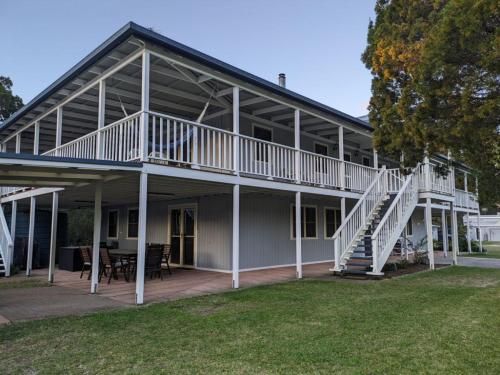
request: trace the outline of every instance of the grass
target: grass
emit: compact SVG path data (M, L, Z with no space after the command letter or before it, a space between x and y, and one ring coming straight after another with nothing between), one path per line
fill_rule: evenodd
M42 279L33 277L29 278L21 277L23 278L14 277L6 278L0 279L0 289L22 288L45 287L51 286L47 281Z
M233 373L238 374L272 373L381 374L449 373L454 374L498 374L500 364L500 270L463 267L450 267L444 269L375 282L364 282L345 280L305 280L165 303L77 317L56 318L10 325L0 328L0 349L3 373L72 374L88 373L205 374Z
M480 253L475 253L467 254L461 253L460 256L476 257L481 258L495 258L500 259L500 242L494 242L487 241L483 242L483 249L486 249L486 252Z

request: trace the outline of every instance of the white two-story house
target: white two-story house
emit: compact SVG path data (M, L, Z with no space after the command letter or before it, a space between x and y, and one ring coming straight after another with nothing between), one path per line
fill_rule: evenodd
M372 129L368 123L286 89L283 76L274 84L130 22L25 106L4 122L0 129L0 202L3 208L9 207L11 225L7 225L4 211L0 211L0 250L5 274L9 276L18 203L30 209L27 274L31 274L32 250L36 235L34 212L39 206L52 210L49 280L53 280L55 265L57 211L87 204L95 208L93 256L97 268L100 242L116 241L121 248L137 248L136 303L143 303L146 243L169 243L172 248L171 261L172 265L232 273L232 287L238 288L240 271L295 265L297 278L301 278L304 263L328 262L336 273L353 270L359 262L366 262L365 272L378 276L404 230L414 237L432 238L432 214L450 216L452 254L457 255L457 213L478 213L477 194L466 167L453 167L443 176L435 171L437 165L448 162L447 158L437 157L425 160L407 176L400 173L398 163L378 156L372 145ZM98 272L94 272L89 287L93 293L98 289ZM432 241L427 242L430 267L435 264ZM463 190L456 189L455 180L458 174L465 176Z

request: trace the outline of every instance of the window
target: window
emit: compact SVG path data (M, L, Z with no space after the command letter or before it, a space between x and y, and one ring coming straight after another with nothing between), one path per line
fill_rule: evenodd
M347 153L344 153L344 161L351 162L351 154Z
M302 238L317 238L317 225L316 206L302 206L301 208ZM292 205L291 211L292 223L292 238L296 238L296 224L295 209L295 205Z
M108 214L108 238L112 239L116 239L118 236L118 211L116 210L110 210Z
M272 140L272 130L267 128L254 125L253 130L253 137L262 140L271 142ZM266 147L259 147L257 144L256 153L256 160L261 161L267 162L268 160L268 148Z
M408 222L406 226L407 234L408 236L412 236L413 232L413 229L412 220L410 217L410 220Z
M371 163L371 161L369 157L363 156L362 160L362 164L365 166L370 167Z
M320 143L315 143L314 146L315 153L318 154L326 156L328 156L328 146Z
M127 237L130 238L137 238L138 236L138 217L139 213L138 209L130 209L128 212L128 228Z
M332 208L325 208L324 216L325 224L325 239L331 239L331 237L335 234L336 230L340 227L341 223L341 213L340 209Z

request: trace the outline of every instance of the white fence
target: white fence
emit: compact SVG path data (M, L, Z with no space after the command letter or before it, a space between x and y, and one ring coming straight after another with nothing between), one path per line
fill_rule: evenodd
M456 188L455 193L455 204L457 207L469 209L473 210L477 210L479 207L479 203L478 205L477 197L473 194Z

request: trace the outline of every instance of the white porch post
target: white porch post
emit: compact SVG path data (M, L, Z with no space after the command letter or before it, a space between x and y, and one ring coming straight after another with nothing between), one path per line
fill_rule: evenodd
M466 234L467 246L468 254L472 252L471 242L470 225L470 221L469 212L467 211L466 213L466 218L467 222L466 227ZM467 201L468 203L468 185L467 172L464 172L464 189L467 194ZM469 208L467 203L467 210L470 209Z
M49 265L48 282L51 283L54 281L55 264L55 260L57 237L57 230L58 208L58 192L52 192L52 207L51 226L50 249L49 261Z
M296 277L300 279L302 278L302 225L301 218L302 220L301 213L301 192L295 192L295 206L296 228Z
M294 137L295 159L295 171L296 183L299 184L301 183L301 158L300 149L301 145L300 138L300 110L295 108L294 115Z
M22 134L21 132L16 135L15 154L16 152L16 154L20 153L21 147L21 134Z
M105 124L105 114L106 92L106 83L104 79L99 81L99 87L98 110L98 129L104 128ZM96 159L101 159L103 152L103 145L102 136L101 132L98 132L96 142Z
M239 286L239 230L240 208L240 185L233 185L233 226L232 249L232 287L237 289Z
M57 147L61 146L62 138L62 131L63 111L63 106L58 106L56 114L57 114L56 121L56 147ZM60 152L58 149L55 154L58 156Z
M482 236L482 232L480 222L480 215L481 217L479 202L478 182L477 176L475 180L476 190L476 196L478 200L477 220L477 223L479 235L479 249L482 254L483 251Z
M424 158L424 162L425 180L425 190L429 192L433 189L431 189L431 184L430 165L430 161L428 156L426 155Z
M346 184L346 169L344 159L344 137L343 126L339 126L339 159L341 162L340 174L340 178L341 190L345 190ZM340 200L341 206L340 204L341 212L341 222L344 223L346 216L346 198L342 197Z
M431 198L426 198L425 219L426 226L427 244L428 256L430 268L431 270L434 269L434 250L433 246L432 227L432 217Z
M141 150L141 160L145 162L148 158L149 144L149 113L148 115L149 107L149 99L150 71L150 51L144 50L142 57L142 74L141 107L142 112L141 117L141 134L140 138Z
M373 149L373 164L375 169L378 169L378 153L376 149Z
M448 257L448 230L446 214L446 210L442 208L441 217L442 227L443 247L444 257Z
M16 226L17 216L17 200L13 200L15 201L12 201L11 210L11 224L10 233L13 244L14 245L13 252L14 253L15 247ZM11 253L10 259L11 265L13 264L14 256L15 255Z
M34 134L33 153L34 155L38 155L39 153L39 145L40 127L40 122L38 121L36 121L34 127Z
M457 212L456 214L455 206L453 202L450 202L450 215L451 223L450 221L451 229L451 235L453 260L453 264L456 265L458 264L458 256L459 250L458 243Z
M100 251L101 227L101 221L102 215L101 211L102 201L102 182L98 181L96 184L95 190L94 209L94 219L93 242L92 260L91 285L91 293L97 293L98 289L99 275Z
M147 202L148 180L148 174L143 172L142 172L140 176L139 201L138 242L137 243L138 249L136 279L136 304L143 304L144 300L144 279L145 267L146 245L146 236L147 214Z
M233 117L233 171L235 175L239 175L240 165L240 141L239 137L240 127L240 117L239 108L240 104L239 95L239 87L233 87L233 111L232 109Z
M36 212L36 198L31 196L30 201L30 211L29 222L28 243L27 256L26 275L30 277L32 270L33 253L34 237L35 216Z

